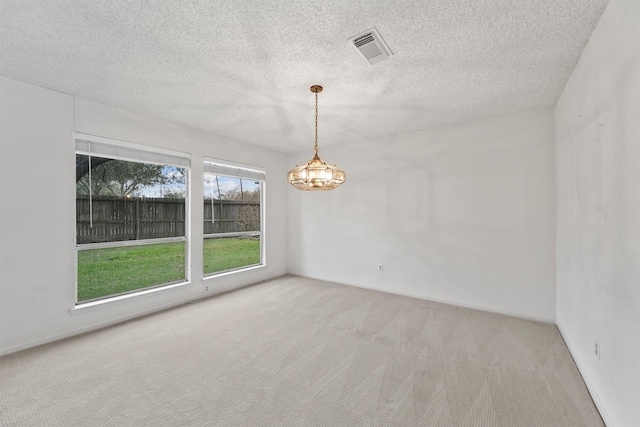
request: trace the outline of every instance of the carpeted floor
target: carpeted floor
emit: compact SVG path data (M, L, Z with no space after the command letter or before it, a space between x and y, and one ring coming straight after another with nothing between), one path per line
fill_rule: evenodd
M557 329L552 325L287 275L271 281L90 333L0 358L0 422L2 426L480 426L600 426L604 425Z

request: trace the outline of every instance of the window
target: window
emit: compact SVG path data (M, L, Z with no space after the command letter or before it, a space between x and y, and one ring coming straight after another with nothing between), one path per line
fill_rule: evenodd
M205 276L263 264L263 231L264 223L263 212L264 172L247 168L227 165L213 162L205 162L204 187L204 253L203 272Z
M77 262L77 302L82 303L169 284L184 282L187 278L187 259L186 230L188 225L187 206L189 159L164 152L145 151L131 145L116 144L77 139L76 144L76 240Z

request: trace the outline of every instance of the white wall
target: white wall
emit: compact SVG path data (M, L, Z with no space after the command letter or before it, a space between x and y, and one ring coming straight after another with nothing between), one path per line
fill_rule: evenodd
M9 79L0 77L0 355L102 326L198 298L287 273L287 190L284 178L287 168L285 155L163 121L150 118ZM195 237L192 242L192 285L137 298L72 315L69 311L75 304L75 143L71 134L75 131L141 144L192 153L192 196L201 198L202 189L203 156L207 156L267 168L266 267L206 281L212 291L205 295L202 277L202 240ZM193 236L201 236L203 222L196 220L192 222ZM194 203L193 218L202 218L202 204Z
M639 229L640 163L640 3L636 0L611 0L555 108L557 183L557 323L607 424L613 426L640 426L640 250ZM600 360L595 356L594 344L597 339L601 347Z
M347 182L338 189L328 192L302 192L290 187L289 192L289 268L291 273L386 291L553 322L555 318L554 221L554 131L552 110L543 110L402 135L389 139L370 140L338 147L324 148L320 139L320 156L325 162L335 163L347 172ZM289 166L306 162L313 155L311 146L308 151L289 156ZM378 263L384 264L384 273L377 272Z

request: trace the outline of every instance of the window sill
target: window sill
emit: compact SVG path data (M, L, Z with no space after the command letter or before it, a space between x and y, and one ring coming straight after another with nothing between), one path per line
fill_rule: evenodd
M246 272L249 272L267 267L265 264L256 265L244 268L236 269L213 274L203 277L203 281L205 281L222 278L224 277Z
M192 282L183 282L144 290L133 293L121 295L85 303L81 303L70 309L69 312L72 315L76 315L122 304L122 303L142 298L151 295L165 293L181 289L192 284Z

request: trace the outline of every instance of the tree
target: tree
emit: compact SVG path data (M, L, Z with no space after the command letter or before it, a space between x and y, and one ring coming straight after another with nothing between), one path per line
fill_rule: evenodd
M242 201L249 202L260 202L260 189L248 190L244 190L241 192L240 188L233 188L221 194L221 199L224 200Z
M183 199L186 197L185 196L184 192L172 191L167 191L163 193L163 198L168 199Z
M89 163L91 163L91 168L93 169L104 163L112 161L112 159L97 157L91 157L91 162L89 162L89 156L83 155L76 155L76 184L89 172Z
M251 202L260 202L260 191L259 189L256 189L252 190L245 190L244 193L244 201Z
M91 180L91 194L96 195L133 196L140 192L143 188L169 184L175 181L179 181L180 175L173 177L166 176L163 172L164 166L118 160L106 159L95 166L92 157ZM77 180L77 193L82 194L89 194L88 156L76 155L76 171L78 177L78 163L85 165L87 172ZM87 160L81 159L83 157Z
M239 210L235 221L239 228L243 231L260 231L260 207L257 205L243 205Z

